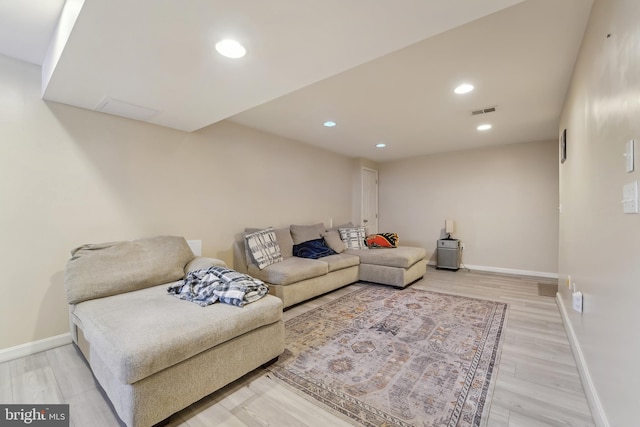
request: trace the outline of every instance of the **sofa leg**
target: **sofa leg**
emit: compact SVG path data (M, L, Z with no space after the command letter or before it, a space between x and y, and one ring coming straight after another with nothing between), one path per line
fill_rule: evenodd
M261 365L261 367L265 369L267 368L278 360L278 357L276 357Z

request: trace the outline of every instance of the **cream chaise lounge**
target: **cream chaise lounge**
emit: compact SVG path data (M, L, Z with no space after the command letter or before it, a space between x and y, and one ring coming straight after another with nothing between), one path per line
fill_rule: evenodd
M190 271L225 264L220 260L194 256L183 237L162 236L148 239L83 246L73 251L65 271L65 287L69 305L72 337L89 363L95 377L103 388L120 418L130 427L149 427L275 358L284 351L284 331L281 300L271 295L241 307L218 303L205 307L170 296L166 290L171 283L180 280Z

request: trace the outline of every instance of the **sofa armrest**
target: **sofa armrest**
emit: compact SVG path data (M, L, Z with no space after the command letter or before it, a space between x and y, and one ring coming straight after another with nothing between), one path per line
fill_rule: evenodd
M226 263L219 259L200 256L196 256L195 258L185 265L184 270L186 276L190 271L200 270L203 269L207 269L213 266L217 266L226 267Z
M248 268L246 254L245 249L244 234L242 234L240 238L238 238L234 241L233 248L233 268L237 271L248 275Z

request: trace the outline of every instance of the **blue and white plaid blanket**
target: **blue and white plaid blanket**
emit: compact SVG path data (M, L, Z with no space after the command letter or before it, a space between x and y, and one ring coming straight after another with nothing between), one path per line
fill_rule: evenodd
M184 280L171 286L167 289L168 293L182 299L196 303L204 307L212 304L218 301L237 306L241 306L255 301L265 296L268 292L268 286L263 282L250 276L225 267L214 266L207 269L198 270L189 272Z

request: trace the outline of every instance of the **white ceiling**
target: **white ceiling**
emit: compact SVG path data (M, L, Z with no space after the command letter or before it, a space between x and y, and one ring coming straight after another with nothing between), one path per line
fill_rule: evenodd
M93 110L104 107L112 113L191 132L225 119L350 156L384 161L431 153L500 144L557 139L559 115L593 0L398 0L391 3L381 0L325 0L321 3L298 0L192 0L188 2L147 0L66 0L82 7L67 39L63 31L53 31L63 0L0 0L0 53L42 65L46 71L44 99ZM225 37L235 37L247 47L247 56L236 61L215 54L213 44ZM477 90L465 96L453 95L453 87L464 80L474 84ZM471 110L495 106L497 112L473 117ZM481 134L474 127L481 122L490 122L494 128ZM60 37L46 57L48 37ZM321 123L330 119L339 123L335 128L324 128ZM382 150L373 146L381 140L389 145Z
M42 64L50 40L64 4L66 0L0 0L0 54L36 64Z

